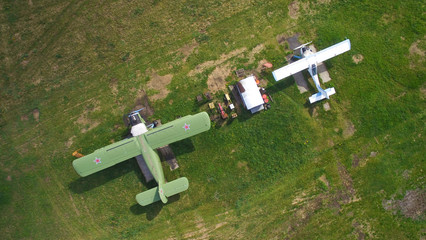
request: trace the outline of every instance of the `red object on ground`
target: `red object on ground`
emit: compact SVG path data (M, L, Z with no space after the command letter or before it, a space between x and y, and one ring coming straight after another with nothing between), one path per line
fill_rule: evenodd
M269 101L268 98L265 98L264 101L266 103L270 102Z
M260 82L257 78L256 81L257 86Z
M267 95L265 94L263 94L262 97L263 99L267 99Z
M268 68L272 68L273 67L272 63L266 62L268 63L263 64L264 67Z
M220 104L219 102L218 104L219 108L222 119L226 119L228 116L224 111L221 105Z

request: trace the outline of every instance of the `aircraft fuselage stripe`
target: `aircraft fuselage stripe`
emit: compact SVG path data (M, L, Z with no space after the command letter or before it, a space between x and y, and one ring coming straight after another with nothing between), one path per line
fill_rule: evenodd
M133 142L133 140L131 140L129 141L114 147L106 150L107 151L113 150L124 145L128 144Z
M165 130L173 127L173 125L170 126L157 131L149 133L148 135L147 133L147 136L152 135Z

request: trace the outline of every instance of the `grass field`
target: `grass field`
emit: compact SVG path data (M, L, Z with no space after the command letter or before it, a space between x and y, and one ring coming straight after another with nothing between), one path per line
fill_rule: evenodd
M422 239L426 238L425 143L425 96L426 4L418 1L376 0L372 1L336 0L302 1L214 0L158 1L17 1L7 0L0 3L0 239L294 239ZM262 59L272 62L276 68L286 65L285 56L292 52L287 45L278 43L279 36L290 36L300 32L300 42L312 41L319 50L348 38L352 44L352 50L326 62L332 80L325 87L335 87L337 93L328 100L311 105L306 102L315 89L301 95L291 77L276 83L269 71L262 75L274 100L271 110L252 115L246 112L227 124L214 123L210 131L171 145L181 167L172 173L164 162L163 169L169 181L185 175L191 183L188 190L170 199L169 204L156 203L146 207L137 206L135 195L156 184L146 184L134 158L86 178L80 178L72 168L72 152L80 148L86 154L123 137L128 132L122 123L122 116L140 103L145 91L155 112L150 118L169 122L177 117L208 110L195 102L195 95L208 91L211 78L218 75L228 84L237 80L233 69L255 70ZM325 101L331 105L330 112L323 109Z

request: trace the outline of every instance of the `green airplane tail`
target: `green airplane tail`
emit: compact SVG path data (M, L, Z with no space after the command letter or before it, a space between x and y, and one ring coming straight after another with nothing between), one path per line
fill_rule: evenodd
M162 185L162 188L166 197L169 197L181 192L182 192L188 189L189 185L188 179L185 177L183 177ZM136 200L140 205L145 206L160 200L162 200L164 203L168 201L167 200L166 198L165 201L161 199L160 195L159 190L162 190L158 187L156 187L140 193L136 195Z

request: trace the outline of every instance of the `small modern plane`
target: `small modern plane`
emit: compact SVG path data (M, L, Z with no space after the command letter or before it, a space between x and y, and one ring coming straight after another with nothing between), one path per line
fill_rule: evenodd
M317 70L317 65L322 62L345 52L351 49L351 44L349 38L343 41L318 52L314 53L307 45L311 43L311 42L302 45L294 49L295 50L300 49L300 57L296 57L300 59L300 60L283 67L272 72L274 77L276 81L278 81L303 70L308 68L308 71L312 77L317 89L318 89L318 93L312 95L309 99L311 104L312 103L319 101L325 98L329 99L329 96L335 94L335 88L330 88L323 90L320 85Z
M189 185L187 178L183 177L167 183L166 182L161 164L160 159L155 149L192 136L210 129L210 119L206 112L186 116L155 128L147 128L146 123L137 110L128 115L129 120L132 127L131 130L132 137L117 142L97 150L90 154L73 161L73 167L78 174L83 177L92 174L128 159L135 157L142 157L149 170L158 184L158 186L143 192L136 195L136 200L140 205L145 206L160 200L165 204L169 200L166 198L188 189Z

